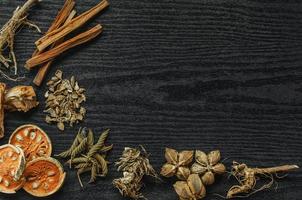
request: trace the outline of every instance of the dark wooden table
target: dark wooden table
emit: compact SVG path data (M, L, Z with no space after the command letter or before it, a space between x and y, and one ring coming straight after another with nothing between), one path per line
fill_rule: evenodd
M199 149L208 151L219 148L228 168L234 160L256 166L270 166L291 163L302 165L302 2L296 1L236 0L111 0L111 7L93 20L88 27L100 23L104 25L104 33L94 41L70 51L60 57L53 66L47 78L51 77L57 69L62 69L67 78L74 74L81 85L87 88L87 119L75 128L67 128L64 133L60 133L55 126L44 123L44 101L45 85L36 89L41 105L35 110L27 114L11 113L5 115L6 137L1 140L1 144L6 143L11 132L21 124L32 123L41 126L51 137L55 153L65 150L71 143L79 126L91 127L98 133L107 128L112 128L108 142L116 145L109 157L111 162L116 161L125 146L134 147L142 143L151 154L150 160L158 171L164 161L164 148L168 146L178 149ZM66 167L67 177L66 183L60 191L47 199L60 199L78 200L83 199L116 200L123 199L118 192L111 184L112 179L121 176L111 164L109 176L98 180L96 184L85 184L84 191L80 188L74 171ZM247 199L262 200L302 200L302 170L289 174L285 179L277 179L278 187L254 195ZM23 66L34 50L34 42L41 36L33 30L25 28L16 37L15 47L21 74L25 74L27 79L20 84L30 84L35 73L26 71ZM58 11L63 4L62 0L44 0L41 4L30 11L30 19L38 24L45 32ZM173 200L177 199L172 186L175 180L167 180L161 184L147 179L144 194L150 200ZM216 184L208 189L208 199L220 199L215 193L223 195L231 185L237 183L232 179L228 180L226 176L217 180ZM1 26L9 19L14 9L24 1L0 0L0 22ZM77 0L78 14L97 4L98 0ZM21 190L15 195L0 195L0 199L28 200L34 198ZM5 81L10 87L17 83ZM88 182L88 174L83 181Z

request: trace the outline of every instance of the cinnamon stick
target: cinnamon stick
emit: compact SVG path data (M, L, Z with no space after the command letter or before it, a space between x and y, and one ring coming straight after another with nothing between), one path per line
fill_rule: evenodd
M33 67L49 61L53 59L57 56L70 49L74 47L89 41L96 37L97 36L102 32L102 26L99 24L95 26L95 27L68 40L58 46L43 53L34 57L33 57L26 62L27 67L31 68Z
M4 136L4 103L5 91L6 85L4 83L0 83L0 138L3 138Z
M75 2L72 0L66 0L63 6L59 12L58 13L56 17L46 33L53 31L63 25L69 16L73 9L75 5ZM32 57L33 57L43 52L37 49L32 55Z
M38 86L40 86L42 82L43 81L45 76L53 61L54 60L50 60L50 61L46 63L46 64L39 68L39 69L33 81L34 84ZM66 24L71 21L74 16L76 15L76 11L74 9L70 14L68 18L66 19L65 24ZM64 41L64 38L63 38L59 41L58 41L52 45L52 48L59 45L60 44Z
M75 18L67 24L63 26L48 33L41 38L37 41L35 43L39 51L43 50L53 43L54 43L62 38L71 32L85 24L85 23L96 15L108 6L109 6L109 4L107 0L102 0L99 4L87 11Z

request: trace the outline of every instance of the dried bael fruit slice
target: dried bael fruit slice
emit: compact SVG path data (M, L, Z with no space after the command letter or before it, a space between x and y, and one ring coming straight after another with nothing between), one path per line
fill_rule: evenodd
M28 162L35 159L39 157L50 157L51 155L52 149L52 145L50 140L46 133L40 128L38 126L29 124L28 125L24 125L19 127L14 131L9 140L9 143L22 149L24 152L27 163Z
M60 163L55 159L50 157L46 158L41 157L34 160L28 163L24 172L24 177L26 178L26 182L24 185L23 189L30 194L37 197L44 197L53 194L59 190L63 184L66 174L63 169Z
M0 192L5 193L14 193L23 186L24 182L24 178L22 177L21 177L25 167L25 158L22 150L19 148L9 144L4 145L0 146Z

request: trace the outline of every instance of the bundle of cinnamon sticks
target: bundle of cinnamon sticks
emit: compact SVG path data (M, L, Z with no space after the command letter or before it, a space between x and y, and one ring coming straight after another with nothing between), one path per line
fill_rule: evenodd
M74 47L87 42L98 36L102 31L102 26L99 24L95 26L89 30L79 34L70 39L64 39L68 34L79 28L107 7L109 6L108 0L103 0L98 4L94 7L78 16L75 16L76 12L74 9L75 4L74 0L66 0L64 5L57 15L55 19L45 35L35 42L37 49L29 60L27 60L25 67L30 70L38 66L42 66L39 69L37 74L33 81L35 85L40 86L44 78L54 59L61 54L66 51Z

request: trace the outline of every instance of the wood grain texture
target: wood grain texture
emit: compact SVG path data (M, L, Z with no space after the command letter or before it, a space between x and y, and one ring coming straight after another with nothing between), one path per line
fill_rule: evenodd
M150 160L158 171L164 162L163 151L166 146L178 149L201 149L207 151L214 149L221 149L223 158L229 158L224 162L229 166L235 160L257 166L268 166L286 164L297 164L302 166L302 40L302 3L298 1L236 0L110 0L111 7L93 20L86 28L101 23L104 27L104 34L88 44L70 51L55 62L47 78L51 77L57 69L62 69L67 77L75 75L81 85L87 88L87 118L85 122L73 128L69 128L62 134L54 126L45 124L43 111L45 86L36 89L41 103L39 108L27 114L10 113L5 116L6 136L0 144L7 142L9 135L17 127L25 123L33 123L39 125L49 133L54 145L54 154L63 151L70 145L79 126L91 127L98 133L107 128L111 128L111 134L108 141L116 146L108 159L115 162L125 146L135 146L143 143L151 155ZM123 199L111 184L112 179L121 176L112 165L108 176L81 190L74 171L67 169L67 180L62 190L48 199L65 199L74 200L87 199L118 200ZM247 199L260 200L300 200L302 195L302 174L301 170L278 181L278 190L272 189L257 194ZM32 29L24 29L16 36L16 52L21 72L28 78L22 83L30 85L35 73L27 71L22 67L34 50L34 42L41 36ZM41 4L30 12L30 18L46 31L58 10L64 3L60 0L44 0ZM155 184L147 178L144 193L149 200L177 200L172 185L175 180L168 180L163 184L159 183ZM208 189L208 199L220 199L215 193L223 195L236 180L224 178L219 179L216 184ZM0 0L0 25L8 20L12 12L22 1ZM97 0L82 0L77 2L78 14L97 4ZM21 191L11 196L0 194L0 199L29 200L34 198ZM90 178L86 176L85 183ZM6 84L13 86L12 82Z

